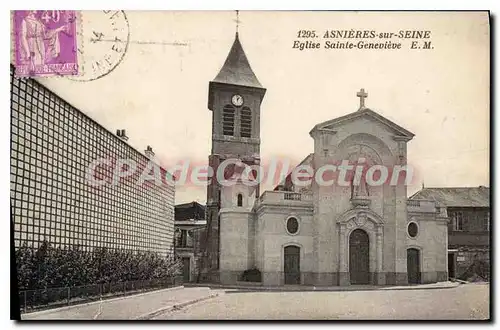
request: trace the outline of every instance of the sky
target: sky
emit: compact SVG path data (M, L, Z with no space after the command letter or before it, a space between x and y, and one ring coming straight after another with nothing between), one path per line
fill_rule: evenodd
M355 93L362 87L368 92L366 106L415 134L414 139L408 143L408 163L415 167L417 178L408 188L409 195L421 188L422 182L428 187L489 186L489 38L488 14L477 12L419 12L302 12L240 11L239 37L253 70L267 91L261 106L261 158L265 161L274 157L289 159L296 164L313 151L313 139L308 135L311 128L318 123L356 111L360 102ZM211 128L211 112L207 109L208 84L218 73L233 43L236 27L234 11L208 12L126 11L130 36L127 52L113 71L99 79L85 82L62 78L38 78L42 83L109 130L126 129L130 145L142 151L150 144L162 164L173 164L182 160L198 165L206 164L210 150ZM412 39L402 41L402 50L292 49L299 30L315 30L321 37L327 30L352 30L395 32L402 30L430 30L433 49L409 50ZM205 204L206 190L202 187L184 187L176 188L176 203L198 201ZM98 13L83 11L82 38L88 39L99 25L89 18L99 17ZM91 57L106 53L110 44L95 44ZM261 191L274 187L264 186Z

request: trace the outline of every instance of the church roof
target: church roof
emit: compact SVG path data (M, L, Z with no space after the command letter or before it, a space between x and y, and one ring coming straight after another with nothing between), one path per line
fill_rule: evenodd
M415 134L405 129L388 119L384 117L372 110L367 108L362 108L362 109L340 117L327 121L317 124L310 132L311 135L315 130L322 129L334 129L334 127L344 122L352 120L364 116L368 116L390 127L400 135L409 138L413 138Z
M234 42L223 66L220 71L214 79L213 82L236 85L259 88L263 88L253 71L249 63L246 55L241 44L237 32L236 34Z
M311 153L303 159L298 165L288 172L287 176L272 190L276 191L282 189L286 190L290 190L293 189L293 184L291 180L291 175L293 171L297 167L303 165L312 165L312 164L314 153ZM305 188L301 191L308 190L312 187L308 186L309 187L303 187Z
M488 187L480 186L478 187L454 187L432 188L424 188L413 195L408 199L415 200L433 200L438 202L445 207L490 207L490 190Z

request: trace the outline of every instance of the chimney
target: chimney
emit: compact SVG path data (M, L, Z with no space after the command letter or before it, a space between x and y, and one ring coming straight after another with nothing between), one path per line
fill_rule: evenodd
M153 151L151 146L149 145L148 145L145 151L144 151L146 156L149 158L153 158L155 154Z
M126 137L126 133L125 129L118 129L116 133L117 136L121 139L126 142L128 139L127 135Z

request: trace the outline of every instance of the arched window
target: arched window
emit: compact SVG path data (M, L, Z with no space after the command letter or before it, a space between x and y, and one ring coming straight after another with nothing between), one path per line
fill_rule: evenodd
M237 197L237 205L238 207L242 207L243 205L243 198L242 194L238 194Z
M241 122L240 129L240 133L241 137L251 137L252 127L252 116L250 108L246 107L241 108L241 113L240 124Z
M235 111L234 107L230 105L226 105L223 109L223 116L222 120L223 130L223 135L234 136L234 129Z

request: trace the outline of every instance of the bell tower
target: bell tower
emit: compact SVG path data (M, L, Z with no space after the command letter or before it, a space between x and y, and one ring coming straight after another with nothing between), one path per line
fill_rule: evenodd
M259 153L260 145L260 106L266 90L260 83L251 68L239 39L238 33L236 33L235 39L228 56L222 68L214 80L209 83L208 109L212 112L212 147L211 154L242 156L251 156Z
M204 261L200 268L201 272L207 275L210 280L219 280L213 276L218 273L220 256L220 233L219 212L221 205L221 187L215 178L219 164L228 159L236 158L248 165L260 164L260 108L266 90L259 82L250 65L239 38L238 32L236 32L235 39L227 57L221 69L215 78L209 83L208 108L212 113L212 140L211 153L209 157L209 165L214 171L214 175L207 189L207 228ZM255 190L255 197L259 196L259 185Z

